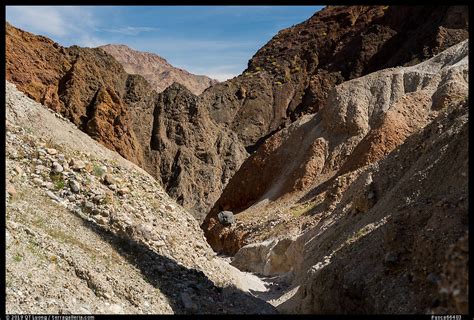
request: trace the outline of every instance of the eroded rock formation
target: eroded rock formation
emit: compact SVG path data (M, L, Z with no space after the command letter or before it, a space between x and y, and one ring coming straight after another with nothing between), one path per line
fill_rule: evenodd
M258 150L245 161L226 187L222 195L206 218L203 228L209 241L215 250L234 253L244 244L242 227L232 231L220 225L215 218L219 210L230 210L237 213L257 204L276 200L288 194L307 190L331 181L340 176L382 159L393 150L404 142L406 138L432 121L439 111L465 100L468 93L467 74L467 56L468 44L466 41L423 63L410 67L386 69L336 86L329 94L325 107L317 114L303 117L287 128L272 136ZM342 191L333 191L326 197L341 195Z

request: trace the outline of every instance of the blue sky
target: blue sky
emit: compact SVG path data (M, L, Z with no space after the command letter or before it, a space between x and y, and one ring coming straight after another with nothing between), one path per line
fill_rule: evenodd
M321 6L135 6L6 6L6 19L13 25L30 32L46 36L65 46L76 45L94 47L105 44L125 44L137 50L155 53L165 58L173 65L197 74L205 74L221 81L240 74L246 67L248 61L256 51L271 39L279 30L302 22L321 9Z

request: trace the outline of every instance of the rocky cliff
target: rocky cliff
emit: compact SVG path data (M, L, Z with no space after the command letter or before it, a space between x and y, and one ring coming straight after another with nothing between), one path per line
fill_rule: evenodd
M15 28L6 23L6 78L33 99L44 104L63 115L96 140L140 166L156 177L171 196L188 209L201 221L220 194L224 186L248 154L234 133L218 124L209 116L207 108L197 103L197 97L183 86L175 84L158 95L141 75L131 75L110 55L101 49L80 48L76 46L65 48L42 36L37 36Z
M282 30L253 56L243 74L229 81L214 86L205 92L202 97L210 109L211 115L217 122L229 125L239 136L249 151L253 151L266 138L286 124L290 123L303 114L317 112L323 105L328 93L332 87L343 82L383 68L414 64L424 60L467 38L468 15L466 7L376 6L330 6L318 12L308 20L293 27Z
M154 91L161 92L175 82L184 86L194 94L199 95L207 88L219 82L204 75L194 75L185 70L173 66L167 62L164 58L152 53L137 51L125 45L114 45L110 44L99 47L114 57L124 68L127 73L132 74L137 74L143 76L150 84Z
M440 110L464 100L468 94L467 73L467 60L468 44L466 41L425 62L411 67L388 69L346 82L337 86L330 92L324 108L318 114L303 117L292 125L269 138L258 150L245 161L226 187L222 195L206 218L203 226L209 241L215 250L234 253L243 245L242 228L238 228L231 233L217 222L216 215L221 210L230 210L236 213L274 201L292 193L304 192L316 188L320 194L327 192L325 188L339 177L382 159L405 141L405 139L431 122ZM325 197L332 197L343 192L332 190Z
M236 254L232 264L244 270L281 278L285 288L273 301L280 311L302 313L398 313L467 312L466 257L462 244L468 225L467 193L468 177L468 42L464 41L415 66L385 69L338 85L328 95L325 106L317 114L304 116L285 129L272 136L245 162L231 180L203 225L208 241L216 251ZM235 210L235 225L222 226L215 215L222 209ZM453 270L459 270L460 274L454 277Z
M137 142L137 138L132 128L129 107L122 101L126 93L129 76L118 62L101 50L76 47L64 48L51 40L41 36L37 36L15 28L7 23L6 28L6 79L18 85L19 89L35 100L50 107L55 111L64 115L80 128L106 146L139 165L143 164L143 146Z
M246 158L248 154L235 133L224 127L217 124L212 120L206 107L200 104L199 98L181 85L175 83L158 95L153 116L153 125L151 133L150 147L151 157L154 162L155 176L160 177L165 190L180 204L190 209L199 220L203 220L207 211L219 197L224 187Z

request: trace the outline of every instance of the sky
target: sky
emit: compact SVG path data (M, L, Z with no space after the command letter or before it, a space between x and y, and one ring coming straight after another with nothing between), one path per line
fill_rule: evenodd
M6 20L15 26L29 32L46 36L64 46L77 45L87 47L95 47L106 44L124 44L134 49L158 54L175 66L196 74L203 74L221 81L232 78L244 71L250 58L280 30L302 22L324 7L318 6L6 6Z

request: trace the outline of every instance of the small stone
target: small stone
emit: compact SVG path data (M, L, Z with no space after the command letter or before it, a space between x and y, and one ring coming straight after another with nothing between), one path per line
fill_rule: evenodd
M80 186L78 182L74 180L69 180L69 185L71 189L71 191L75 193L79 193L80 191Z
M122 188L118 190L119 195L124 195L129 193L130 191L130 189L126 187Z
M69 163L69 165L73 170L78 171L84 169L86 165L83 161L79 160L70 159L72 160Z
M429 273L427 277L427 281L432 282L430 283L437 284L440 280L440 279L436 274L432 273Z
M84 206L86 209L92 211L95 207L95 206L92 202L88 201L85 201Z
M174 210L175 208L175 207L169 204L168 203L165 207L165 209L170 210Z
M103 180L106 185L110 185L115 184L115 180L112 175L108 174L105 174L104 178L103 179Z
M50 155L55 155L57 154L57 150L53 148L50 148L46 149L46 152Z
M13 169L18 173L16 174L20 175L24 172L23 171L20 166L17 166Z
M107 166L103 165L99 167L99 171L101 172L101 177L103 177L107 172Z
M101 195L103 194L102 190L96 189L91 189L91 192L95 195Z
M46 194L52 199L58 202L61 202L61 199L52 192L51 191L47 191Z
M109 307L110 313L115 314L122 313L122 307L120 305L116 304L113 304Z
M42 158L46 155L46 151L44 149L40 148L37 149L38 155L41 159Z
M114 184L110 184L108 187L110 190L115 191L117 188L118 187Z
M375 194L373 191L370 191L368 194L367 199L369 199L369 200L374 198Z
M218 219L221 224L224 225L224 226L233 224L235 222L233 213L230 211L221 211L218 215Z
M6 247L7 245L7 248L10 243L10 241L11 237L9 232L8 231L7 229L6 231L5 237L6 241Z
M94 218L98 224L103 225L104 225L108 224L109 220L108 217L105 217L101 215L97 215L95 216L94 217Z
M46 181L44 182L43 182L41 186L46 188L47 189L51 189L55 186L54 185L52 182Z
M57 162L53 162L52 167L52 171L55 173L59 173L63 171L64 170L62 166Z
M7 186L6 191L7 191L9 195L13 196L17 194L15 187L11 184L10 184L8 185Z
M36 165L35 170L36 173L40 173L45 170L46 170L46 167L40 164L38 165Z
M94 203L98 203L99 204L103 202L105 198L105 195L104 194L100 194L98 195L97 195L93 197L93 201Z
M59 154L58 153L57 158L60 163L64 163L65 161L65 155L63 154Z
M35 184L41 185L43 182L43 180L39 178L34 178L33 181Z

